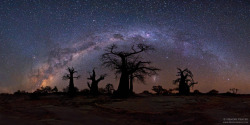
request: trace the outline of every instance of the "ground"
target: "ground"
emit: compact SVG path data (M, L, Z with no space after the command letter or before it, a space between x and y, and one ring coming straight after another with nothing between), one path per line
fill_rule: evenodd
M83 96L79 96L72 98L56 95L44 96L36 100L31 100L28 95L22 95L18 96L10 95L0 95L0 125L10 125L14 124L23 125L78 125L92 125L96 124L107 125L117 125L136 124L140 125L155 124L162 124L175 125L179 124L194 125L207 124L211 125L216 124L222 124L229 121L234 122L232 118L237 118L237 122L245 123L249 121L244 118L250 119L250 96L224 96L220 95L214 96L203 95L199 96L140 96L127 99L113 99L107 96L91 97Z

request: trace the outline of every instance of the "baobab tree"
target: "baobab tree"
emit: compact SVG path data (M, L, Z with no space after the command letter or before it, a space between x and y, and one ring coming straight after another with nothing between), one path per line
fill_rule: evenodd
M179 86L179 94L186 95L188 95L190 92L190 87L193 86L195 85L193 84L198 84L198 82L194 82L193 77L193 75L191 71L186 68L187 69L181 70L180 68L176 68L180 71L177 73L177 77L178 76L180 77L173 81L173 84L178 84Z
M75 77L74 76L75 72L76 73L78 72L76 71L75 70L72 66L71 69L69 66L68 69L67 69L69 73L70 74L66 74L63 76L63 80L68 80L69 79L68 93L71 95L73 95L77 92L76 91L74 84L74 78L78 79L80 76L79 75Z
M90 75L89 78L86 79L91 80L91 84L88 82L87 81L88 86L90 89L90 93L94 95L98 95L99 93L98 89L98 85L101 80L105 80L104 79L106 76L106 74L101 75L97 80L96 78L96 74L94 68L92 71L92 74L88 74Z
M129 78L131 74L131 78L138 76L137 78L139 78L139 76L137 75L135 75L137 70L139 73L139 70L143 69L142 67L140 68L138 67L142 65L143 63L146 68L145 64L149 64L149 62L138 61L135 59L139 59L138 54L154 49L149 46L144 44L137 44L136 47L134 45L132 46L130 51L129 52L125 51L119 51L117 50L117 46L114 44L113 44L105 50L106 52L102 55L102 59L101 57L104 66L111 68L111 69L116 71L116 75L119 74L121 74L119 84L117 91L117 94L122 97L127 97L129 94ZM131 62L136 62L135 65L132 65L136 68L132 68L131 66ZM133 77L132 75L133 73Z

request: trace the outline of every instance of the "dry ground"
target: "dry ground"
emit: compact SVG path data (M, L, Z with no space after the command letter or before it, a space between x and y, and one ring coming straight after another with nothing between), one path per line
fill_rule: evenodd
M38 100L30 100L29 96L0 95L0 125L67 125L92 125L96 124L107 125L113 125L136 124L140 125L155 124L168 124L172 125L179 124L186 124L195 125L206 124L210 125L215 124L223 124L223 118L250 118L250 96L172 96L149 96L137 97L126 99L112 99L106 96L101 96L96 98L83 96L79 96L72 99L64 96L45 96Z

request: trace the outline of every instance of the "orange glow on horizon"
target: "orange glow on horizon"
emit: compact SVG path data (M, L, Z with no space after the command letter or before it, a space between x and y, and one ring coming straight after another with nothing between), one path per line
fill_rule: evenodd
M53 80L53 76L51 74L48 79L44 79L41 84L40 87L42 87L49 86L52 80Z

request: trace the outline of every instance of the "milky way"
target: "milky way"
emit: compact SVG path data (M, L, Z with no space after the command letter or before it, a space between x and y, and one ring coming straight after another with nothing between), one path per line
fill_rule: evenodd
M36 0L32 1L8 0L0 1L0 40L1 44L0 49L0 92L12 92L22 88L28 91L33 91L42 86L57 86L61 89L68 85L68 81L63 81L62 77L68 66L72 66L79 71L81 78L75 81L76 86L81 89L87 88L87 79L88 73L92 68L96 68L98 74L108 73L108 77L99 85L102 87L108 83L112 83L117 88L118 82L113 72L101 66L100 57L106 47L112 44L116 44L121 48L129 48L132 44L144 43L154 47L155 51L140 55L146 60L151 60L153 65L161 69L158 75L147 78L146 85L139 83L135 85L135 91L140 92L144 90L150 90L153 85L161 85L165 88L175 88L172 82L176 77L176 67L188 68L193 72L195 80L199 82L194 88L204 92L214 89L225 92L232 88L238 88L241 93L249 93L250 87L249 79L250 65L249 36L250 30L249 21L250 9L249 2L237 0L233 1L179 1L179 2L159 0L160 1L128 1L124 0L118 1L101 1L97 0L85 1L78 0L72 1L62 1L56 0L46 1Z

